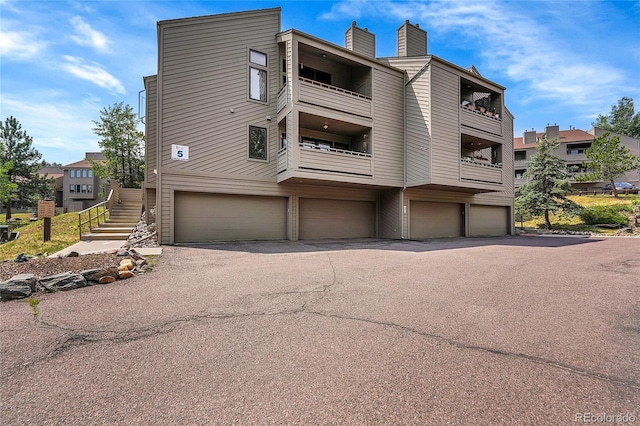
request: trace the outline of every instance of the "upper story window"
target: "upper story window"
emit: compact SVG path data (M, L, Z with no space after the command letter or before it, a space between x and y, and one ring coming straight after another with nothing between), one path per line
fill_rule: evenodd
M253 50L249 50L249 98L256 101L267 102L267 84L268 80L267 65L267 55L263 53Z
M570 155L577 155L584 154L589 147L590 149L591 143L589 142L585 143L573 144L568 144L567 147L567 154Z
M514 154L514 160L519 161L527 160L526 159L526 151L522 150L520 151L515 151Z
M69 172L69 177L71 178L75 178L75 172L77 172L73 169L72 168Z
M261 160L267 160L268 147L267 140L267 129L265 128L254 126L249 126L249 140L248 155L250 159Z

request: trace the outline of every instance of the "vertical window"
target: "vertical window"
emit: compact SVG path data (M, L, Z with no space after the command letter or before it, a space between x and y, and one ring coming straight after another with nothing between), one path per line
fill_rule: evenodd
M87 176L87 169L82 169L82 178L86 178Z
M75 187L75 191L76 193L80 193L81 189L81 188L80 184L76 184Z
M263 160L267 161L267 130L268 129L254 126L249 126L249 158L252 159Z
M69 173L70 178L75 178L75 170L71 169Z
M92 171L90 168L88 171L88 176L89 178L93 177Z
M75 192L75 185L71 184L69 188L69 189L71 193Z
M84 193L88 192L87 191L87 186L86 184L82 184L81 188L81 192Z
M267 55L250 49L249 54L249 60L250 64L249 71L249 95L250 99L257 100L263 102L267 102Z
M88 184L87 187L87 191L88 193L92 193L92 184Z

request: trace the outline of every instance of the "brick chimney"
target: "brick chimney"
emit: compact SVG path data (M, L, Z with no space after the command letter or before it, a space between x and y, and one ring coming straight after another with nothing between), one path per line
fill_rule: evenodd
M419 28L419 24L412 25L409 20L406 20L402 26L397 31L397 55L400 57L423 56L427 55L427 32Z
M347 49L371 58L375 58L375 35L369 32L367 28L362 29L357 27L356 21L353 21L351 26L345 33L345 46Z

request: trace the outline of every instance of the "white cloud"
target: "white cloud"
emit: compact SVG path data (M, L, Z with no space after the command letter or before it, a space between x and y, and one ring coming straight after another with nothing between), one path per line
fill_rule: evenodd
M547 99L575 105L593 105L610 98L612 93L622 92L624 85L624 75L620 71L604 62L572 49L561 33L552 33L546 22L538 22L532 11L515 9L514 3L490 2L433 1L429 3L411 2L345 0L332 6L330 11L320 17L329 20L362 17L385 17L402 20L408 19L421 22L423 27L433 34L452 34L459 45L474 48L482 59L482 64L475 64L483 75L489 70L496 74L503 74L513 81L527 85L532 99ZM545 5L541 3L535 7L540 7L544 9ZM465 67L471 64L457 64Z
M89 46L100 52L108 52L109 50L110 40L102 33L94 29L79 16L76 16L70 19L70 21L74 28L74 35L71 36L71 39L81 46Z
M85 152L98 150L98 138L92 131L93 121L99 118L99 107L90 99L86 102L81 102L75 105L59 101L64 94L52 91L35 94L3 94L2 101L2 110L7 112L7 116L12 115L19 121L23 128L33 139L34 147L43 154L43 158L50 162L58 162L65 164L82 159ZM37 98L37 102L32 101Z
M31 33L25 32L5 31L4 29L0 29L0 55L3 59L6 58L17 60L28 60L37 56L47 43L37 40Z
M67 55L62 56L67 62L62 64L62 68L76 77L92 82L97 85L110 91L119 94L125 94L126 92L124 87L121 82L98 64L96 63L87 64L83 59Z

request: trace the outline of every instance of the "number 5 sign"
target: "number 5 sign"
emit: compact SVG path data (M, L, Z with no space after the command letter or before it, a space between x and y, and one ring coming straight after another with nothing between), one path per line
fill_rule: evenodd
M189 158L189 147L187 146L178 145L172 144L171 159L174 160L178 160L187 161Z

